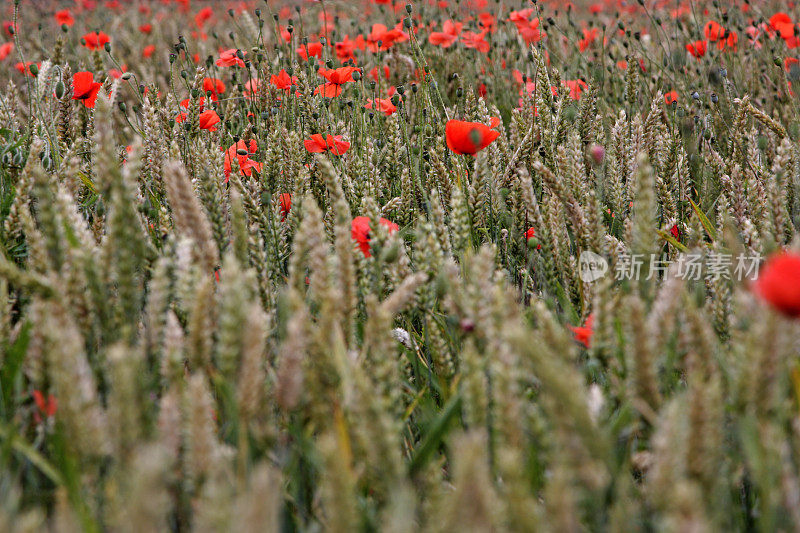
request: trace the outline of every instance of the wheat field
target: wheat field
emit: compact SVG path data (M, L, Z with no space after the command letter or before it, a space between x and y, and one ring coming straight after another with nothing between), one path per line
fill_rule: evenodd
M800 515L800 113L792 87L800 78L800 10L794 2L674 0L426 0L220 1L176 0L4 0L0 10L0 532L258 532L799 531Z

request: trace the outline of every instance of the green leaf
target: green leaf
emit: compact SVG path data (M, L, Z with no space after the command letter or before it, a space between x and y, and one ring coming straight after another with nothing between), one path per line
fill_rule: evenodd
M30 339L30 335L31 323L26 321L22 327L17 337L12 345L7 350L6 355L0 368L0 389L2 393L3 408L11 409L11 403L14 383L18 375L25 357Z
M713 242L717 238L715 229L710 221L706 215L702 211L694 201L690 198L689 200L694 211L698 217L703 227Z
M425 466L448 432L451 421L460 413L461 403L461 398L460 394L455 394L444 407L432 424L429 431L425 436L420 445L417 447L409 465L409 471L412 475Z
M687 247L682 244L671 235L661 230L657 230L657 234L666 241L680 251L685 253L689 251Z

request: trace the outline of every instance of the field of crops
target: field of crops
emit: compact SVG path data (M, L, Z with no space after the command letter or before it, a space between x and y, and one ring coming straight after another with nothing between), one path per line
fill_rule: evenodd
M800 527L800 101L793 91L800 76L800 11L793 1L615 0L332 0L318 1L84 0L3 0L0 11L0 532L258 532L797 531Z

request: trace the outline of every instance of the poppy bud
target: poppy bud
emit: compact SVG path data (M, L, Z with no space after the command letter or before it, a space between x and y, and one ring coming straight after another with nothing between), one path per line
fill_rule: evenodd
M9 26L8 29L9 34L13 36L14 34L15 36L16 31L14 26Z
M118 108L124 113L126 112L127 108L127 106L125 102L119 102L118 104Z
M399 95L395 94L391 96L391 103L395 106L399 105L400 99Z
M461 99L463 95L463 91L462 87L458 87L457 90L456 94L457 98Z
M29 67L29 69L31 73L33 76L37 76L39 71L38 66L35 64L31 64Z
M258 8L256 8L254 12L257 17L260 18L261 16L261 10Z
M396 89L397 93L401 95L404 95L405 91L405 89L403 85L399 85Z
M111 51L111 47L110 43L106 42L104 46L104 50L108 53L112 52Z
M605 151L604 147L598 144L594 144L590 147L589 151L591 158L595 165L600 165L604 159Z
M125 81L129 80L132 76L133 75L129 72L126 72L122 74L121 78L124 82Z
M192 88L191 93L192 98L198 98L200 94L200 91L197 89L193 89Z
M238 155L242 156L246 156L248 155L248 151L246 149L240 148L236 151Z
M180 75L183 79L187 79L188 77L188 72L186 70L182 70L180 73Z
M351 75L352 79L355 81L359 81L361 78L361 72L359 71L353 71Z
M412 93L416 93L418 91L418 87L415 83L411 85Z
M410 17L406 17L404 20L404 27L408 28L409 30L412 26L412 20Z
M65 24L62 24L61 27L62 32L67 33L69 30L69 26Z
M170 53L169 58L169 60L170 64L174 64L177 58L177 55L174 53Z
M233 9L229 9L227 13L228 13L228 14L232 19L234 16L234 11Z
M65 86L63 82L59 80L56 84L55 87L55 94L58 99L60 99L63 97L65 90Z
M405 9L408 14L411 14L413 10L413 8L412 4L408 3L405 5Z
M781 67L782 63L781 58L780 58L776 56L773 59L774 66Z

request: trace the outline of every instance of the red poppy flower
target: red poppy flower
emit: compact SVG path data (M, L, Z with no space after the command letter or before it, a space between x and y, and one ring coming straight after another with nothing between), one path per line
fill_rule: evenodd
M144 58L148 58L152 56L156 49L156 46L151 44L152 45L145 46L143 50L142 54Z
M17 62L13 67L22 74L26 74L32 77L36 77L33 74L30 69L32 65L36 64L37 67L40 66L40 63L35 63L30 61L25 63Z
M397 107L392 103L390 99L374 98L376 99L369 99L367 103L364 107L367 109L373 109L373 106L382 113L386 116L390 116L397 111Z
M235 66L244 67L245 65L244 61L238 57L238 49L228 49L220 52L220 57L216 60L216 65L222 67L228 67ZM246 52L242 51L242 55L246 55Z
M753 285L754 292L763 300L779 312L793 318L800 318L800 254L789 252L778 252L770 257L763 267L760 275Z
M287 193L282 193L279 197L280 212L281 214L281 220L284 220L291 210L292 202L291 194Z
M795 26L788 14L781 12L777 12L769 20L769 28L781 34L780 35L782 39L787 39L794 37L795 31Z
M535 237L535 230L532 226L525 232L526 242L531 240L531 238ZM537 245L537 250L542 248L541 244Z
M677 224L674 224L670 230L671 235L677 240L680 242L680 231Z
M42 423L42 415L48 418L53 417L57 410L57 399L51 394L48 395L46 400L42 392L38 390L34 390L32 396L37 409L34 413L34 418L37 423Z
M580 52L583 52L593 44L597 37L599 33L599 28L592 28L588 30L584 28L582 31L584 36L583 38L578 41L579 48Z
M372 79L377 83L379 76L379 71L377 66L372 68L368 75ZM390 77L391 73L389 67L384 65L382 68L382 72L385 79L388 81Z
M220 119L217 113L213 110L209 110L202 112L199 116L199 125L200 129L205 129L213 132L217 130L215 125L219 123Z
M586 82L582 80L578 79L579 80L566 80L562 83L569 88L570 94L570 98L574 100L579 100L581 96L582 91L588 87Z
M251 176L253 169L261 173L262 164L250 159L250 154L255 152L257 148L257 142L252 138L247 144L244 140L240 140L236 143L232 145L225 151L224 162L224 173L226 183L232 170L232 163L234 159L238 162L241 174L245 176ZM238 153L239 149L248 153L244 155Z
M314 42L303 45L296 49L298 56L305 61L307 61L309 57L322 57L322 44L319 42Z
M362 35L358 35L355 40L351 40L346 34L343 40L334 44L334 49L338 59L343 62L344 62L350 59L355 59L354 53L356 49L361 50L365 50L365 41Z
M491 13L483 12L478 15L479 23L483 28L493 34L497 29L496 24L496 19Z
M321 134L313 134L310 139L304 141L304 146L309 153L322 153L328 151L336 155L341 155L348 151L351 145L349 142L342 140L342 135L332 136L329 133L325 139Z
M484 29L482 32L478 33L466 31L461 34L461 43L467 48L475 49L484 54L489 52L490 48L490 44L484 39L488 31Z
M673 90L668 92L664 95L664 99L666 104L669 105L678 100L678 95L677 91Z
M714 42L718 40L725 30L720 24L715 21L709 21L704 28L704 33L706 37L709 41Z
M196 14L194 18L195 24L201 29L207 21L213 16L213 11L211 7L205 7Z
M726 47L735 51L737 49L738 41L738 36L736 32L728 32L728 30L725 30L725 34L717 41L717 46L719 50L724 50Z
M7 42L0 45L0 60L3 60L10 55L13 50L14 46L14 42Z
M501 134L493 129L500 124L500 119L496 117L492 117L490 127L478 122L471 122L452 120L447 122L445 131L447 146L454 152L458 154L468 154L473 155L482 150L496 139Z
M592 312L587 318L583 327L568 326L571 331L573 332L575 340L583 344L586 348L590 348L590 341L593 334L593 325L594 317Z
M64 25L71 26L74 24L74 19L69 10L66 9L58 11L54 14L55 21L60 25Z
M145 34L149 35L152 31L152 24L144 24L139 26L139 31Z
M395 43L403 42L408 40L408 35L400 29L401 23L390 31L384 24L374 24L369 35L367 36L366 41L367 47L374 53L387 50L392 47Z
M103 32L92 32L85 34L82 38L85 43L84 46L90 50L97 50L104 47L104 45L110 42L110 37Z
M699 59L705 55L707 48L707 44L705 40L698 40L694 42L686 45L686 50L694 57Z
M94 77L92 72L78 72L73 75L73 100L82 100L84 104L87 108L94 108L98 93L103 84L94 81Z
M270 79L270 83L277 88L281 90L290 90L292 85L296 85L298 82L297 76L289 76L285 69L283 69L276 75L271 75Z
M370 219L365 216L359 216L352 219L351 232L351 236L358 244L365 257L371 257L370 244ZM390 235L400 229L398 225L384 218L380 218L379 223L388 229Z
M206 77L208 78L204 78L202 86L205 93L211 93L210 98L213 102L218 100L218 95L224 93L226 90L225 84L221 80L214 78L210 78Z
M457 39L462 30L463 24L461 23L455 23L451 20L446 20L443 25L443 28L441 32L432 32L429 36L429 42L434 45L444 48L450 47Z
M342 67L335 69L327 69L321 68L318 72L328 81L323 85L316 88L314 94L321 94L325 97L332 98L338 96L342 93L341 85L354 81L352 77L353 72L358 71L357 67Z

